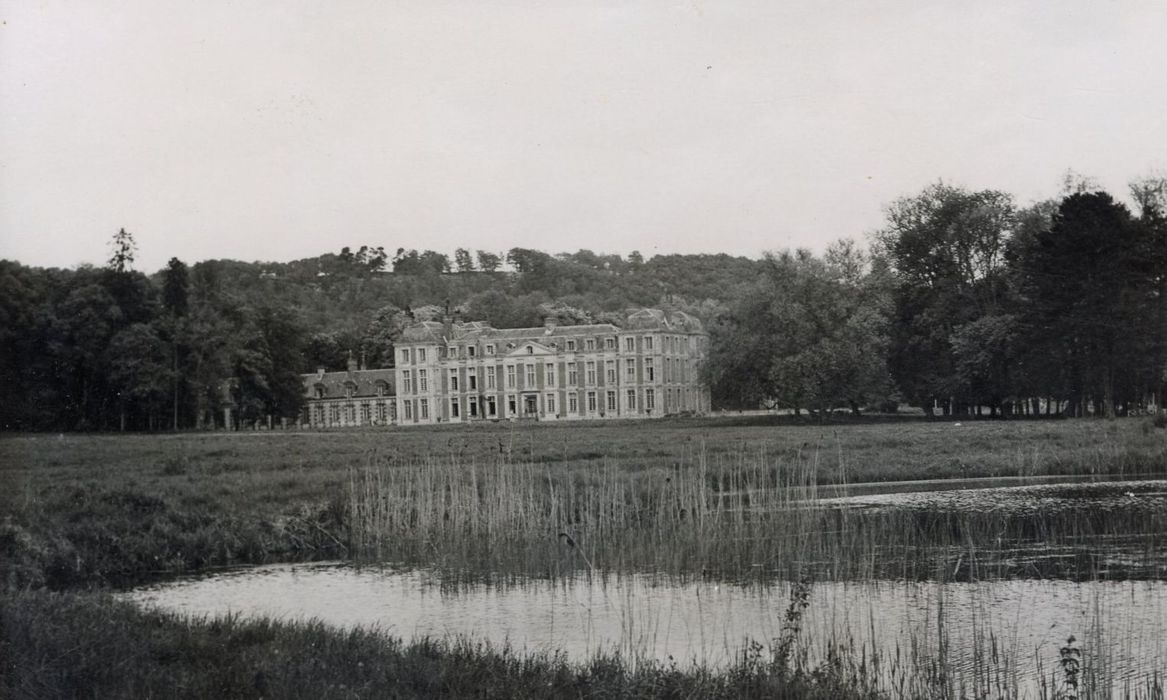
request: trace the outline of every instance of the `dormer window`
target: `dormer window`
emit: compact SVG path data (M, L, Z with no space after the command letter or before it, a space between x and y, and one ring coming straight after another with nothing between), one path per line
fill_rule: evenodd
M321 399L325 398L326 392L325 387L321 384L317 384L314 388L314 395L316 399Z
M576 340L566 340L566 351L572 352L576 350Z
M527 346L526 347L526 352L528 355L532 355L534 351L534 350L533 346L529 345Z
M473 358L476 356L476 346L470 345L472 346L467 346L467 351L468 357Z
M355 384L352 382L346 382L345 387L345 393L347 398L353 398L355 394L356 388Z
M492 343L485 346L485 351L486 355L493 356L495 353L495 347Z

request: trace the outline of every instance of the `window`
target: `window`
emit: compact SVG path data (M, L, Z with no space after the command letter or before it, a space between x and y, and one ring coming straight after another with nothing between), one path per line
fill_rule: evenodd
M596 392L592 391L588 391L586 396L587 400L587 408L588 412L593 413L597 410Z
M596 384L596 364L593 360L586 363L586 384L590 386Z
M495 355L495 345L491 344L485 345L485 351L486 355L491 356Z
M387 394L387 384L383 381L379 381L376 386L376 393L378 397L385 397Z
M419 392L426 393L428 389L427 370L421 369L423 370L418 370L418 388Z
M506 365L506 388L512 389L516 387L516 371L514 365Z
M556 383L556 369L554 363L547 363L545 366L545 386L550 387L554 387Z
M459 391L459 381L458 370L452 368L449 372L449 387L450 391Z
M416 350L417 354L417 363L424 363L426 360L426 348L420 348Z
M473 391L477 390L478 386L477 384L476 369L474 368L468 368L467 373L467 380L468 390Z
M478 417L478 411L477 398L474 396L470 396L468 399L468 415L471 417Z
M376 405L376 420L380 423L385 423L387 419L387 408L385 403L381 402Z
M345 392L346 398L353 398L355 393L355 385L351 382L346 382L345 387Z
M466 347L468 357L472 358L476 357L476 346L471 345Z
M371 422L371 408L370 403L364 402L360 404L360 423L366 425Z
M556 402L556 398L555 394L546 394L545 399L545 413L549 415L554 415L557 413Z
M644 358L644 365L645 381L650 382L654 381L655 377L654 373L653 358Z
M492 389L496 388L496 367L492 366L486 368L486 389Z
M516 397L513 395L507 395L507 402L508 416L514 416L517 411Z
M626 352L635 352L635 337L625 337L625 348Z
M531 355L533 354L533 346L529 345L527 346L526 347L526 354Z
M457 356L457 347L452 345L447 347L447 357L450 359L455 359Z
M568 412L572 414L578 413L578 398L576 392L570 392L568 395Z
M403 349L401 352L401 360L402 364L408 364L410 360L410 353L408 349Z
M630 358L626 360L626 379L631 382L635 381L636 373L635 360Z
M610 337L605 338L605 350L612 350L616 349L616 338Z
M645 336L643 339L643 347L645 351L649 351L653 350L653 336Z
M411 393L412 387L412 373L409 369L403 371L402 383L403 393Z
M487 415L490 417L495 417L497 413L496 397L492 396L488 396L486 400L486 405Z
M615 411L617 408L617 396L615 391L608 391L606 396L607 400L607 411Z
M566 350L573 353L576 349L576 342L573 338L566 341Z
M578 374L576 368L576 363L572 362L568 362L566 365L567 377L567 386L574 386L578 385Z
M536 386L536 366L533 362L526 365L525 380L525 388L531 388Z
M628 389L626 393L626 408L630 411L635 411L636 407L636 391L633 389Z
M596 342L594 338L589 338L585 340L585 347L587 351L594 351L596 347Z
M645 389L645 409L650 412L654 409L655 405L655 398L653 389Z
M413 416L412 405L412 401L407 400L403 402L403 412L405 420L412 420Z
M615 360L608 360L605 364L605 375L607 384L615 384L617 380L617 372Z
M315 388L315 398L319 399L323 399L325 397L326 391L323 385L317 385Z
M419 400L419 415L421 419L429 419L429 408L428 399L423 398Z
M460 409L459 402L457 398L451 398L450 401L450 412L451 418L460 418Z

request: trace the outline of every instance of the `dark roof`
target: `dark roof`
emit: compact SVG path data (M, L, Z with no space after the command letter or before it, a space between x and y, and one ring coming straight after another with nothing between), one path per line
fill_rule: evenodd
M395 378L394 369L382 369L313 373L301 375L303 381L305 397L315 398L317 386L325 389L324 398L343 398L347 396L347 388L351 385L354 389L353 398L369 398L378 396L378 384L386 384L385 396L395 396Z
M446 343L471 339L496 340L552 339L562 337L571 337L614 334L621 331L621 327L610 323L499 329L494 328L483 322L451 323L448 328L445 324L435 321L422 321L404 328L401 341L408 343L418 342ZM626 330L658 330L689 333L704 333L701 321L686 313L677 311L666 312L658 309L645 308L631 310L622 326Z

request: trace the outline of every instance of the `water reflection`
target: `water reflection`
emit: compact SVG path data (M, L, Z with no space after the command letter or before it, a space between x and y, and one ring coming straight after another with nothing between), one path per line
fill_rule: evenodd
M582 661L598 650L615 650L664 662L722 664L739 654L748 638L766 643L780 636L790 591L786 584L740 586L639 575L532 582L516 586L442 586L439 577L428 571L318 564L269 566L149 586L124 594L133 601L191 615L222 615L230 612L290 619L316 618L340 627L373 626L399 637L472 637L535 652L562 651ZM919 669L943 668L958 687L1002 687L1036 693L1039 673L1049 675L1056 666L1059 649L1071 634L1078 639L1090 672L1098 681L1117 690L1151 677L1167 660L1167 583L1154 581L1080 583L1042 580L1002 580L970 583L904 582L843 582L814 584L799 637L809 658L823 658L830 642L850 647L854 658L880 659L880 672L889 688Z

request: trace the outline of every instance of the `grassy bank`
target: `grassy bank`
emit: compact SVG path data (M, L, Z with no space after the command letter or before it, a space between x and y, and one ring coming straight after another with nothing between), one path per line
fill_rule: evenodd
M1167 470L1167 433L1142 420L951 423L909 422L820 425L744 425L736 418L604 424L484 424L370 431L151 435L7 435L0 440L0 579L9 587L47 586L58 589L132 580L160 573L197 570L220 565L348 556L353 542L348 515L352 470L380 464L526 464L559 482L586 485L609 469L652 490L680 466L704 461L725 483L707 485L714 490L731 490L759 464L814 465L810 477L817 484L978 476L1160 472ZM599 497L598 492L579 492L578 497Z
M953 423L925 422L772 425L729 418L610 424L487 424L371 431L150 435L0 436L0 563L5 693L14 697L267 696L321 697L451 695L506 696L698 696L841 697L870 695L850 660L795 672L757 648L731 669L680 671L613 657L582 665L461 643L403 643L369 631L341 632L318 625L236 620L188 621L138 610L87 590L223 565L321 558L390 558L464 572L546 576L590 570L672 572L738 579L748 576L863 578L886 576L974 579L993 574L995 551L1006 562L1012 545L1037 540L1056 546L1123 531L1163 532L1163 514L1122 508L1095 516L1088 514L905 513L864 517L826 511L805 500L831 484L983 476L1167 473L1167 433L1142 420ZM1102 575L1095 561L1072 562L1085 577ZM898 571L879 571L888 548L897 552Z
M419 641L408 644L371 630L338 631L316 623L289 624L270 620L215 619L190 621L157 612L146 612L99 594L53 594L42 592L0 597L0 656L3 672L0 694L13 698L133 698L156 697L205 698L295 697L314 698L394 697L461 697L538 698L551 697L854 698L875 697L838 669L824 667L814 674L793 673L775 657L743 656L735 666L715 672L704 669L685 669L601 656L588 663L570 663L562 657L519 655L507 649L463 642Z

